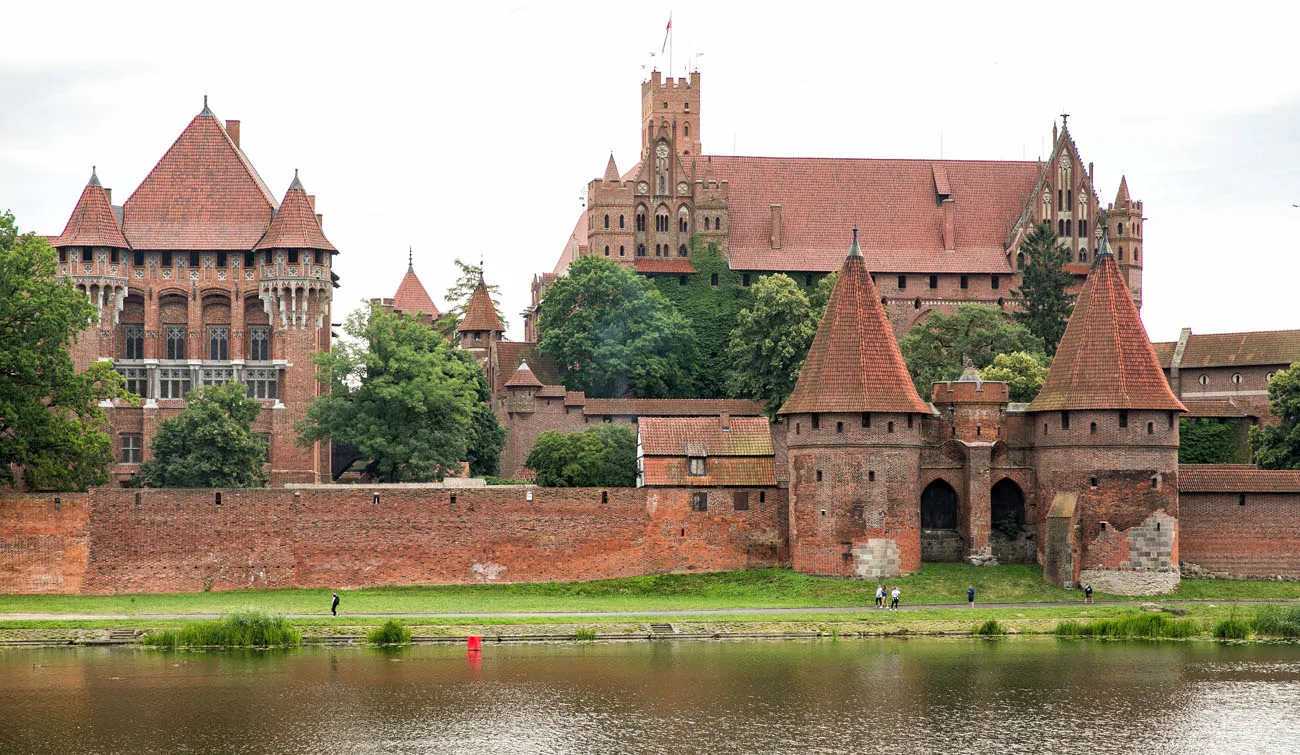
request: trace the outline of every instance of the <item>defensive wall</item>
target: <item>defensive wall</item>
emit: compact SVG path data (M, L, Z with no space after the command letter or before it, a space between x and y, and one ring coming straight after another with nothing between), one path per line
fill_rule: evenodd
M137 490L99 488L86 493L0 494L0 593L98 594L306 587L351 588L390 585L573 581L674 572L703 572L788 564L787 494L780 488L754 488L746 510L734 510L735 488L709 489L707 510L694 511L690 489L478 487L340 486L217 490Z

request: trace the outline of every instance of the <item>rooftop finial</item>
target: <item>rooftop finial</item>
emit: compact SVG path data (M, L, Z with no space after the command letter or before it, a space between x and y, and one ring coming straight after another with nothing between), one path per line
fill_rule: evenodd
M212 114L209 108L208 103L208 96L205 91L203 99L203 108L200 114L202 116L211 116Z
M97 176L97 167L92 165L92 175L88 183L89 186L95 186L97 187L102 186Z
M848 258L862 258L862 256L858 241L858 228L854 226L852 233L852 243L848 254Z
M413 246L408 246L408 270L413 270Z
M1094 263L1098 262L1102 257L1114 255L1108 243L1108 233L1103 233L1100 247L1094 258Z
M295 175L293 180L289 188L290 191L295 190L305 191L305 190L299 178L298 171L295 167Z

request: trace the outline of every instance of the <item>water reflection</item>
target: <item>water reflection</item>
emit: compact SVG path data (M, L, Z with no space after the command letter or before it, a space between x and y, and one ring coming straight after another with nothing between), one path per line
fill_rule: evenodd
M488 646L480 659L468 658L461 647L419 647L394 651L313 648L287 652L188 653L114 648L0 650L0 753L161 753L186 752L313 753L714 753L1153 752L1291 752L1300 735L1300 650L1293 646L1225 646L1197 643L1101 643L1022 638L1003 640L884 640L801 643L641 643L568 646Z

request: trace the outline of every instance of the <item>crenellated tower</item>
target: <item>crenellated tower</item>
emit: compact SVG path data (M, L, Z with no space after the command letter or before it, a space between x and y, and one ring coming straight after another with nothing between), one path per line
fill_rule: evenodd
M665 124L669 127L668 135L674 143L678 154L685 157L702 154L702 141L700 136L701 74L697 69L688 77L664 79L660 71L656 70L650 74L650 78L642 83L642 155L654 147Z
M932 412L915 390L860 250L855 229L852 242L793 393L778 413L785 425L790 493L789 526L793 568L804 573L875 578L912 573L921 566L920 513L917 504L923 434L921 418Z
M1142 302L1142 244L1143 202L1131 200L1126 178L1122 176L1115 202L1108 206L1106 213L1108 226L1106 231L1110 238L1119 268L1137 306L1140 310Z

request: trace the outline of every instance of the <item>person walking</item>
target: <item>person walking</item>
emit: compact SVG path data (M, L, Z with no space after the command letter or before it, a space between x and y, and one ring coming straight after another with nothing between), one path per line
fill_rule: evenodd
M891 595L890 610L898 610L899 605L900 590L896 585L890 593Z
M885 605L884 601L885 591L883 585L878 584L875 593L875 607L884 609Z
M1093 590L1089 582L1084 584L1085 603L1093 603Z
M969 607L973 608L974 606L976 591L972 584L971 586L968 586L967 594L968 602Z
M337 609L340 602L340 599L337 592L333 592L332 595L331 612L333 616L337 616Z

